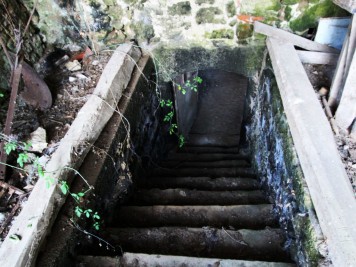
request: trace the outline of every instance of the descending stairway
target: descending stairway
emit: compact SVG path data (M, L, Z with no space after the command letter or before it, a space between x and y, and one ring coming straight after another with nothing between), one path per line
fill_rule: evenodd
M169 154L168 158L161 164L161 168L157 168L152 172L151 177L140 183L130 202L118 211L115 227L108 229L111 240L121 247L125 253L122 257L114 258L106 257L84 256L78 258L78 266L162 266L166 267L181 266L191 267L202 266L242 266L251 267L294 266L287 252L283 248L285 239L272 212L273 207L259 188L259 184L246 156L239 154L237 148L207 147L200 147L188 146L179 152Z

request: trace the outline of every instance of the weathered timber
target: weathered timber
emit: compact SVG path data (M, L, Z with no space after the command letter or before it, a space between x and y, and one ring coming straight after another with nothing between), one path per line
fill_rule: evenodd
M302 63L314 64L329 65L337 65L339 54L331 53L318 52L308 51L297 50L298 55Z
M118 215L117 226L132 227L150 227L173 226L201 227L205 226L222 227L227 228L231 226L237 229L241 229L245 228L252 229L264 229L266 226L273 227L277 226L277 222L273 212L273 204L260 204L258 205L242 205L220 206L166 206L162 205L146 206L125 206L120 208Z
M155 169L153 173L155 177L163 176L164 177L170 176L171 177L184 177L188 176L195 177L203 176L212 177L242 177L255 178L255 174L253 170L249 168L201 168L199 169L195 168L191 168L169 169L161 168L159 169Z
M352 188L335 144L334 137L328 122L316 97L313 89L293 45L286 43L282 43L272 38L267 38L267 45L283 103L295 146L319 221L328 246L331 258L335 266L356 266L356 229L353 225L356 225L356 203Z
M356 44L356 17L353 15L352 21L349 26L348 32L345 38L340 55L333 78L328 101L329 106L335 111L339 104L344 88L347 76L348 75Z
M299 36L277 28L270 26L260 22L256 21L255 23L254 21L254 30L255 32L263 34L269 37L272 37L285 43L288 43L299 47L307 50L321 52L334 53L338 54L339 50L336 49L323 44L320 44Z
M263 191L259 190L251 191L208 191L185 189L186 188L168 189L163 190L161 189L154 188L145 190L143 189L137 191L133 196L130 203L133 205L159 205L157 204L166 205L227 205L250 204L257 204L268 203Z
M217 266L222 267L292 267L297 265L288 263L273 262L251 261L240 260L218 259L205 258L189 257L182 256L160 255L154 255L134 253L126 253L119 259L120 263L119 266L126 267L142 267L153 266L176 267L205 267L209 266L213 267ZM95 265L90 265L91 259L89 258L86 262L88 267L94 266ZM103 260L103 267L110 267L113 265L104 265L105 263Z
M144 181L139 181L139 186L147 188L147 187L151 188L154 187L162 189L173 188L183 188L205 190L219 191L230 190L255 190L260 188L258 181L256 179L246 178L223 178L197 177L191 178L193 177L162 177L156 178L152 177Z
M180 161L174 162L176 161L170 161L162 162L158 165L164 168L205 168L219 168L240 167L250 167L250 163L245 160L220 160L222 161L203 162L194 162Z
M344 87L340 102L335 115L335 120L338 126L345 131L348 131L352 126L355 121L356 117L356 92L355 88L356 84L356 53L354 52L352 61L346 78ZM356 27L355 30L356 32Z
M161 254L176 255L225 258L234 259L277 261L290 261L288 255L283 248L284 238L281 230L269 228L262 230L250 230L244 229L235 231L222 229L210 228L207 227L199 228L160 227L162 228L111 228L107 229L111 239L125 251L146 253L153 254Z

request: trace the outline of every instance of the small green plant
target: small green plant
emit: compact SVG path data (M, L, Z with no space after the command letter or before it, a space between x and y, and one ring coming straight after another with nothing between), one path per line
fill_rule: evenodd
M167 123L169 123L169 134L171 135L175 134L178 138L178 143L179 147L183 147L185 143L185 137L181 134L179 134L178 127L177 123L173 123L173 118L175 113L174 110L174 106L172 101L170 100L161 99L159 103L161 108L167 108L169 109L168 113L164 115L163 121ZM179 92L180 91L184 96L187 92L188 89L197 93L198 91L198 85L202 83L203 81L201 77L197 76L195 76L192 80L188 80L182 85L176 85Z
M44 167L40 164L38 156L31 161L28 152L32 145L31 143L27 143L19 142L11 138L6 138L4 148L6 154L8 155L13 152L18 152L16 161L20 168L14 166L8 165L21 170L25 172L24 167L25 163L28 164L32 164L33 167L39 178L41 178L45 180L46 187L49 188L57 182L49 173L45 172ZM69 194L74 200L77 204L74 209L74 214L79 220L83 214L86 219L92 219L92 227L97 230L100 230L100 222L101 216L96 212L89 208L87 209L82 206L83 198L94 188L88 185L89 187L86 191L82 191L78 193L71 192L69 186L66 181L59 180L58 185L61 191L65 195ZM66 167L76 172L81 178L85 180L76 170ZM4 139L4 136L1 137ZM75 221L74 219L71 221Z

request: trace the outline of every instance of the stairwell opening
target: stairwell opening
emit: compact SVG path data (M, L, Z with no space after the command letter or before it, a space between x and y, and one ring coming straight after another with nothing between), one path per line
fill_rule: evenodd
M215 258L225 257L246 260L296 262L301 266L318 263L323 257L319 244L321 234L314 213L288 128L279 94L268 59L263 53L264 47L215 48L211 49L196 47L187 49L176 48L172 49L160 48L154 52L155 58L146 65L143 77L130 95L124 115L130 125L130 143L127 138L128 126L124 123L111 125L105 132L116 132L106 155L101 169L94 171L91 165L98 155L89 156L82 167L82 172L96 176L96 205L102 210L108 226L112 228L120 224L120 217L127 230L133 221L142 226L164 227L164 223L148 219L160 219L177 222L176 214L185 214L193 227L201 228L176 235L169 234L172 224L155 234L164 236L153 245L161 248L164 255L176 250L178 255L191 251L187 256ZM152 247L148 237L153 230L149 233L137 230L138 235L129 237L138 248L127 245L124 249L118 241L133 233L125 232L104 232L103 237L117 245L115 251L98 246L99 241L74 230L62 236L54 231L48 242L47 248L38 261L43 266L61 266L83 262L85 266L91 266L86 255L115 256L127 251L158 254ZM140 213L142 209L134 210L135 201L143 206L156 204L181 206L189 203L192 198L202 201L192 206L235 204L249 205L250 201L263 206L264 215L255 214L263 220L256 220L250 207L245 210L216 211L193 208L186 210L175 208L165 217L152 215L162 207ZM168 153L178 147L176 139L169 135L167 128L162 122L164 113L158 106L161 97L175 100L178 123L187 137L187 145L176 154ZM197 97L193 94L182 97L178 94L173 81L178 81L197 74L203 78ZM272 248L263 252L256 250L240 253L246 247L247 236L256 241L254 245L273 242ZM174 179L160 180L161 186L143 191L154 167L159 178L169 175ZM204 221L207 225L194 224L200 220L190 214L219 220L226 214L231 214L225 220L226 226L217 228L205 226L218 225L211 221ZM234 231L246 228L245 222L254 230L261 230L260 239L256 239L251 231ZM205 248L200 248L199 239L189 245L197 236L209 238ZM214 247L216 242L229 240L235 244L231 247ZM234 230L228 228L232 218L236 216L242 221L242 225L236 224ZM65 221L58 219L54 227L58 229L65 227ZM188 242L185 249L176 247L178 240ZM247 190L251 193L230 194L229 190ZM98 141L98 147L105 139L105 133ZM280 229L274 232L269 229L279 225ZM228 179L232 177L244 177L235 181ZM267 194L261 194L260 188L264 188ZM136 220L125 215L137 215ZM179 181L175 177L187 177ZM161 189L167 190L160 196ZM267 226L264 233L262 225ZM186 182L186 188L180 188ZM192 197L190 189L195 191ZM116 211L121 208L123 213Z

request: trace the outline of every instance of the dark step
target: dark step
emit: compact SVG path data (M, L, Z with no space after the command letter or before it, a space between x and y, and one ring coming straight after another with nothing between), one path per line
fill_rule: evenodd
M165 206L161 205L153 206L125 206L120 208L117 220L117 225L121 227L152 227L175 226L198 227L208 226L217 227L233 227L236 229L261 229L267 226L272 227L277 226L277 222L273 213L273 204L262 204L260 205L244 205L222 206Z
M187 145L196 146L204 146L208 147L210 146L214 147L216 146L225 147L238 146L240 141L240 135L238 134L231 135L221 134L216 134L212 133L208 134L190 133L187 140Z
M297 265L289 263L273 262L251 261L220 259L203 258L167 255L154 255L138 253L123 253L125 254L121 257L86 256L81 256L77 257L77 262L76 267L151 267L209 267L207 266L216 267L290 267L294 267Z
M219 168L240 167L250 167L250 163L248 161L244 160L220 160L222 161L201 162L197 162L177 161L169 161L161 162L159 165L164 168L188 168L186 167L193 168Z
M169 189L161 190L163 189L152 188L154 189L141 189L134 193L129 203L131 205L231 205L254 204L261 204L268 203L265 196L264 192L259 190L249 191L205 191L186 189L185 188Z
M256 190L260 188L258 181L256 179L246 178L227 178L223 177L221 178L199 177L175 177L165 178L161 177L155 178L153 177L139 182L139 187L150 188L168 189L171 188L182 188L202 190L220 191L235 190Z
M189 146L185 145L176 152L178 153L196 153L200 154L209 153L231 154L231 153L236 154L240 153L239 152L239 147L220 147L216 146L212 147L200 146Z
M186 177L184 176L197 177L205 176L208 177L242 177L255 178L256 176L253 170L249 168L198 168L200 169L194 168L190 168L170 169L160 168L154 170L152 176L167 177Z
M226 153L221 153L223 154L215 153L206 153L202 154L196 153L172 153L167 156L164 160L171 161L191 161L189 162L195 161L193 162L200 161L205 161L205 162L221 160L249 160L249 157L246 155L238 154L230 153L232 154Z
M121 259L119 257L99 256L78 256L76 259L76 263L75 267L113 267L124 266L120 263ZM126 258L125 261L127 261ZM126 265L127 266L129 266L130 265Z
M159 267L157 266L168 267L209 267L207 266L216 267L279 267L295 267L295 264L285 263L270 262L252 261L234 260L222 259L211 259L207 258L187 257L182 256L162 255L136 254L132 253L125 253L120 259L120 264L115 266L130 267L145 267L152 266ZM110 267L107 265L99 265L105 267ZM88 265L89 267L94 266L92 265Z
M110 237L116 245L120 245L123 251L136 252L152 254L180 255L198 257L222 258L252 260L275 261L290 261L288 253L283 250L283 246L285 241L281 230L268 228L263 230L248 230L244 229L236 231L204 227L205 228L191 228L164 227L160 228L114 228L108 229Z

